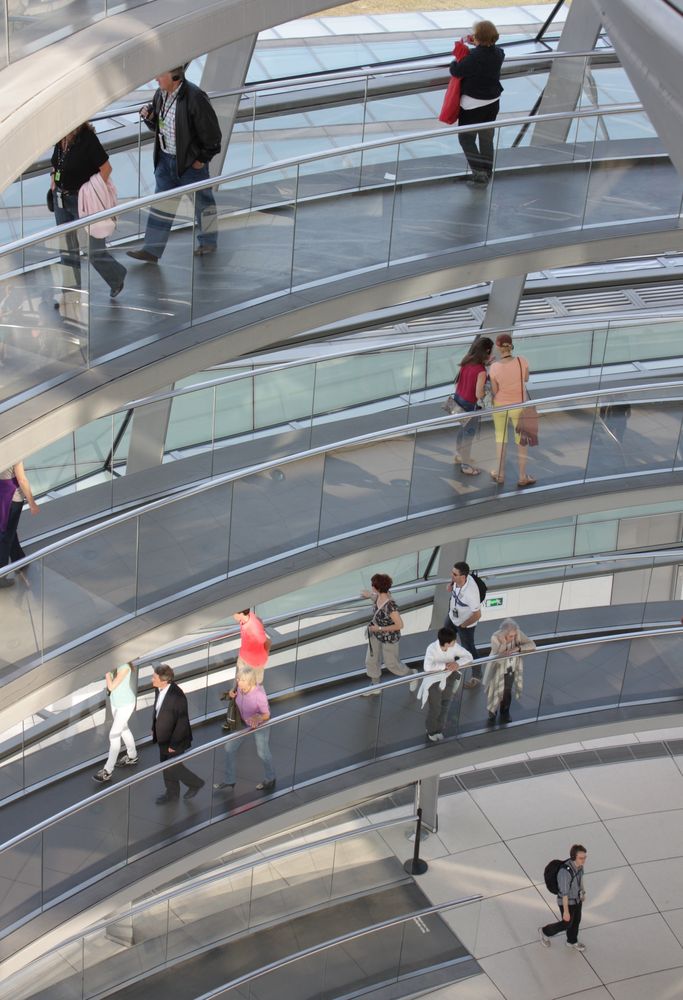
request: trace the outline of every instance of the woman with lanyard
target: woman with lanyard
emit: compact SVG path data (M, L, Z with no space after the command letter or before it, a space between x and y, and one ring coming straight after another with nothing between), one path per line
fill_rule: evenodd
M99 172L105 182L111 177L112 169L108 155L99 141L92 126L87 122L69 133L55 145L52 156L51 189L53 196L56 221L59 225L79 219L78 202L79 190L95 174ZM124 286L126 268L112 256L106 248L105 239L89 236L89 252L92 265L109 286L111 299L119 295ZM77 287L81 288L81 270L78 232L72 231L66 234L67 252L62 255L62 263L72 268Z

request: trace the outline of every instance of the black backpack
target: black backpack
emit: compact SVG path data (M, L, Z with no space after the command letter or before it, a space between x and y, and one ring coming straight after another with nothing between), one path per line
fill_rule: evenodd
M554 859L547 864L544 870L544 881L549 892L556 896L559 895L559 888L557 878L560 869L564 867L569 871L572 879L574 878L574 872L569 862L569 859L564 860Z
M486 597L487 592L488 588L486 584L482 578L474 571L470 571L470 575L474 580L479 590L480 602L483 603Z

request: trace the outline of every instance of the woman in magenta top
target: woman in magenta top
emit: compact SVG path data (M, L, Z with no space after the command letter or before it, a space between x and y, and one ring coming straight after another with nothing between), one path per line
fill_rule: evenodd
M460 368L454 390L454 398L460 409L466 412L473 412L479 409L479 401L484 397L487 374L486 366L490 360L494 342L489 337L477 337L460 363ZM455 462L460 464L461 471L464 475L475 476L479 474L480 469L471 464L471 451L473 438L476 432L478 422L476 418L458 420L456 435L456 449Z
M253 733L249 736L228 739L225 746L225 780L214 784L214 789L232 790L236 782L235 771L235 757L240 748L247 745L256 752L264 767L264 779L256 786L259 791L271 791L275 786L276 781L272 755L269 744L270 729L264 726L270 719L269 703L263 687L256 682L256 672L250 667L246 666L238 673L236 688L229 692L229 697L235 699L240 716L243 722Z

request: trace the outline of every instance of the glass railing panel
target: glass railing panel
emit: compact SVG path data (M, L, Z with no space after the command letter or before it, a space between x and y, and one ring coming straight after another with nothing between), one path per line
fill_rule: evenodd
M25 469L30 481L34 496L38 496L76 479L75 434L70 434L41 449L24 461ZM88 475L86 469L83 475ZM86 428L82 429L87 432Z
M358 528L369 523L379 525L407 516L415 437L410 434L403 437L394 437L388 441L330 451L326 454L322 504L320 514L320 538L333 537Z
M628 658L628 643L604 642L549 652L542 693L539 713L541 717L608 707L618 705Z
M10 928L14 923L39 912L45 900L43 893L43 880L45 856L43 854L43 836L41 832L25 838L22 842L0 852L0 883L3 905L0 915L0 929Z
M254 378L254 427L259 429L279 426L292 421L310 420L313 410L313 397L318 365L308 364L273 372L266 372Z
M239 871L220 880L197 886L189 893L169 899L169 925L166 957L162 957L162 962L171 962L188 954L198 948L221 942L248 929L250 925L253 869L245 871Z
M166 453L198 445L209 444L213 441L214 390L213 386L176 396L172 399L164 449ZM144 421L144 407L140 407L142 417ZM139 414L136 408L136 420Z
M309 850L281 858L266 864L261 864L254 868L249 923L252 928L264 923L284 919L289 915L301 910L317 908L342 892L333 893L332 882L336 864L336 846L333 842L318 846L312 846ZM355 838L353 843L360 847Z
M250 432L253 428L253 394L254 380L245 379L216 386L215 391L214 441L222 441L233 436Z
M2 734L0 738L0 801L22 790L24 784L23 724L18 724Z
M288 648L276 650L272 649L269 655L268 661L266 686L269 694L276 695L281 692L289 690L301 683L298 679L297 661L298 653L298 623L294 623L292 630L287 632L287 638L293 643Z
M335 844L331 891L332 896L337 898L367 891L371 887L375 889L401 881L403 876L403 865L385 838L391 834L391 830L384 833L372 832L352 838L340 840ZM392 828L402 839L409 828L403 825Z
M299 644L295 652L296 660L296 682L297 686L315 683L330 678L336 678L355 673L363 666L367 649L367 639L365 635L365 624L353 627L341 633L323 636L318 640L309 640ZM324 624L324 618L317 618L318 625ZM338 616L329 615L332 619L338 622Z
M595 415L594 403L584 404L570 399L556 403L550 402L538 404L538 445L526 448L520 444L519 430L524 411L509 410L505 422L501 421L494 408L494 419L498 447L503 446L500 468L505 470L506 480L514 482L518 477L525 452L528 460L527 473L542 480L544 484L570 483L584 480L593 442Z
M7 0L8 7L9 39L9 59L13 62L61 38L68 36L103 17L106 12L106 0L93 0L86 7L75 0L57 5L46 5L45 9L26 5L20 0Z
M5 1000L45 1000L52 996L61 1000L83 1000L83 939L53 950L50 954L33 961L29 973L21 977L13 976L10 984L0 983L0 999ZM40 984L40 992L37 992L37 984Z
M364 404L406 395L410 392L413 375L413 348L402 351L381 352L319 361L316 365L315 394L315 414L324 414L343 410Z
M133 519L110 527L106 532L71 543L61 550L46 556L42 559L44 576L43 609L44 649L54 649L96 630L120 621L135 613L137 534L137 525Z
M43 633L43 561L36 561L25 568L24 572L29 586L22 581L17 581L11 591L5 589L0 595L3 641L0 651L0 675L10 676L15 670L27 664L40 662L44 650Z
M102 754L106 741L104 734L111 725L113 718L110 711L100 708L80 720L75 720L66 730L61 727L39 739L38 735L26 745L25 752L24 780L25 788L82 764L85 760L96 759Z
M621 694L621 704L644 702L658 700L669 697L680 698L683 691L683 667L680 654L680 635L646 637L630 643L630 647L627 652L627 666Z
M490 415L475 414L470 418L457 417L452 423L426 429L416 435L415 457L410 480L410 502L409 511L411 515L447 507L495 493L495 486L488 473L497 468L493 426ZM465 476L456 462L456 454L465 461L469 460L483 470L479 476Z
M227 570L232 492L232 484L225 484L202 494L187 497L153 510L139 517L139 551L137 597L138 607L147 606L193 586L224 578ZM183 557L185 546L189 547Z
M545 337L533 337L515 336L517 353L522 354L528 360L531 373L552 372L573 369L588 368L592 363L593 345L596 331L589 329L587 330L569 330Z
M274 778L278 792L294 787L295 770L298 766L298 755L301 749L301 740L299 730L301 719L296 717L258 730L242 730L238 735L212 750L213 760L213 784L224 783L227 787L213 789L212 818L224 816L234 809L258 801L264 792L257 785ZM234 789L228 786L234 782Z
M156 850L161 843L167 843L207 824L211 817L211 798L213 775L213 752L208 750L185 761L180 754L178 761L164 770L149 774L130 787L129 823L127 841L129 859ZM197 789L196 794L187 796L192 789Z
M230 534L229 572L265 560L275 552L314 545L318 537L318 523L325 456L319 455L284 466L282 470L274 469L242 478L234 483L233 506Z
M102 996L129 980L144 975L164 963L169 933L169 903L164 901L154 905L150 905L143 918L122 916L118 921L83 936L83 951L84 963L82 985L82 996L87 998Z
M426 708L422 704L422 693L420 688L424 675L419 674L414 683L382 686L381 697L374 695L363 699L368 706L367 710L377 728L377 756L388 754L421 744L425 737Z
M637 399L627 392L601 397L598 409L594 436L588 468L588 475L620 475L648 470L664 470L674 468L683 415L683 404L675 399L666 399L667 394L663 392L661 401L641 402L644 398L641 393Z
M372 695L366 698L346 700L301 716L298 737L297 753L294 780L296 784L316 779L322 774L346 770L374 759L378 740L378 696Z
M50 184L49 169L29 177L23 176L14 184L21 185L21 219L17 219L16 228L22 230L14 235L14 239L25 237L49 228L55 225L55 215L48 210L46 199Z
M46 829L43 833L43 905L53 902L63 895L69 893L87 881L126 863L129 832L128 797L129 789L125 787L110 795L105 795L86 805Z
M610 322L604 352L604 365L617 364L678 357L682 354L683 332L683 324L681 320L674 319L668 322L655 324L645 322L634 325L622 325L613 320Z

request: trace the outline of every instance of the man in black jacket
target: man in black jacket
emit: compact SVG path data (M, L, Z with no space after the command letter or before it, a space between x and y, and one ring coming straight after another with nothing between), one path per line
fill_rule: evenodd
M143 108L140 113L147 127L155 133L154 152L155 180L157 193L209 179L208 161L220 151L222 138L218 120L207 96L200 88L185 79L183 66L155 77L159 86L151 103ZM195 256L201 256L215 252L217 245L216 208L213 190L208 188L195 192L195 219L198 236ZM149 215L143 249L128 251L129 257L151 263L157 263L164 251L175 214L153 208Z
M187 699L180 687L174 682L174 672L170 666L163 664L154 668L152 683L156 690L153 713L152 730L153 742L158 744L161 762L173 759L190 748L192 741L192 733L189 719ZM178 764L163 771L166 792L156 800L158 805L178 800L180 793L180 782L187 786L184 799L192 799L204 785L204 781L182 764Z
M454 60L449 67L451 75L461 80L461 99L458 126L484 124L495 120L499 111L499 98L503 89L500 83L500 73L505 54L504 50L495 44L499 37L497 30L491 21L482 21L475 24L473 38L476 47L462 60ZM494 130L489 127L458 134L459 141L472 172L470 180L475 185L486 186L492 176L494 156Z

